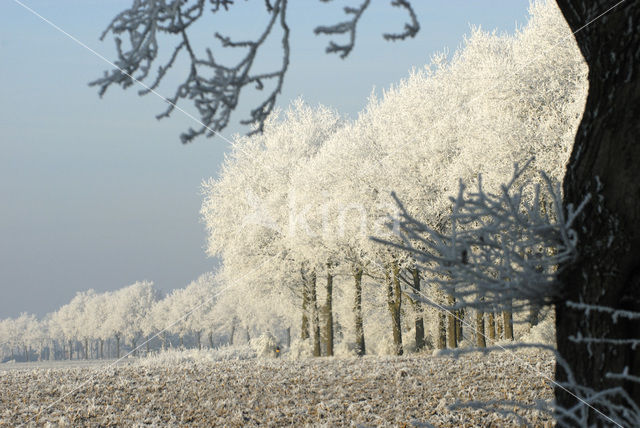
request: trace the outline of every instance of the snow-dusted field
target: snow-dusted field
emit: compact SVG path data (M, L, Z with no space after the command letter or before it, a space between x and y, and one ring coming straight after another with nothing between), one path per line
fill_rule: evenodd
M194 426L315 425L404 426L521 426L513 416L502 416L482 410L464 409L449 410L446 406L458 400L516 400L526 403L552 399L552 390L545 378L553 377L553 359L541 353L523 352L496 352L488 355L470 354L458 358L423 356L398 357L324 358L302 360L241 358L217 360L195 353L179 357L147 359L119 366L99 364L72 368L21 368L16 364L12 370L0 370L0 426L39 426L51 423L57 426L178 426L190 424ZM517 410L535 426L551 425L548 416L530 411Z

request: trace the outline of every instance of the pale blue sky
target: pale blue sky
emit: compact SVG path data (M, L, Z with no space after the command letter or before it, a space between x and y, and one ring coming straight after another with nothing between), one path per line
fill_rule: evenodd
M187 146L180 145L178 134L193 123L179 112L159 123L154 118L166 105L152 94L141 99L133 88L125 91L113 87L102 100L87 83L100 75L109 65L10 0L0 2L0 205L0 319L27 311L42 315L69 301L77 291L93 288L99 291L116 289L142 279L153 280L164 291L183 286L216 264L204 255L205 233L199 218L201 180L216 174L228 145L222 139L199 139ZM292 63L279 104L284 106L301 94L309 103L331 105L344 114L355 115L364 105L373 87L382 89L404 77L412 66L423 66L434 52L447 48L454 51L471 25L511 32L526 20L528 0L414 0L422 28L416 39L394 43L382 41L381 32L399 30L404 16L381 0L374 0L372 9L363 17L355 49L346 61L323 53L328 39L312 35L315 25L336 23L342 18L339 1L326 5L314 0L292 0L289 14L292 30ZM97 40L112 16L129 5L132 0L20 0L109 59L114 59L113 42ZM231 29L240 35L256 28L253 6L263 10L262 0L239 1L240 11L197 31L196 38L205 47L214 31ZM280 53L273 48L264 57L265 64L279 61ZM234 116L233 125L222 134L229 136L243 130L234 124L244 117ZM164 95L171 95L171 84L159 88ZM252 106L251 95L244 100L244 107ZM178 64L176 73L184 72L183 64Z

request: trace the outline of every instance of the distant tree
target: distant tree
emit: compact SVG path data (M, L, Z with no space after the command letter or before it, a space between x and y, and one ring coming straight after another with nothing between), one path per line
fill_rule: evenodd
M144 321L149 314L154 303L158 300L159 293L151 281L141 281L120 289L111 294L111 301L113 306L105 322L111 337L115 337L117 346L116 357L120 359L120 347L122 339L130 340L132 348L132 352L137 353L136 349L138 340L143 333Z

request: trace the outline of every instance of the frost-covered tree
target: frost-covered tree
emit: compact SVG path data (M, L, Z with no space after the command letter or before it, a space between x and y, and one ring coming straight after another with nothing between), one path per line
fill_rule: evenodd
M209 234L208 254L221 256L223 260L222 274L232 283L234 277L244 274L243 284L235 284L231 293L240 293L238 286L258 295L271 293L285 297L291 294L279 289L268 290L276 285L289 288L300 295L303 308L303 320L309 315L306 310L309 296L307 292L310 283L303 278L311 278L313 270L320 268L319 262L295 246L297 234L307 234L305 220L297 215L304 209L291 191L291 178L299 168L299 164L314 155L339 124L340 118L332 111L322 107L313 109L298 99L280 120L276 114L269 118L262 134L241 138L235 142L232 154L226 160L218 179L206 182L203 186L205 197L201 211ZM258 322L255 317L267 314L270 308L264 306L261 310L237 314L238 318L250 324ZM290 313L285 306L274 309L284 315ZM314 339L319 341L319 335L314 333Z
M143 333L144 321L154 304L158 299L159 293L155 288L152 282L146 281L141 281L120 289L114 292L110 295L110 300L113 307L109 312L105 322L107 331L109 331L111 337L115 337L116 341L116 357L120 359L120 348L122 339L131 341L132 352L136 352L137 342Z
M68 347L67 354L69 359L73 359L73 351L74 343L80 341L84 342L83 352L86 357L88 353L87 347L89 338L92 337L92 324L87 322L87 306L90 300L94 298L95 293L92 289L88 291L78 292L70 302L62 307L51 316L51 323L55 325L51 328L55 331L58 331Z

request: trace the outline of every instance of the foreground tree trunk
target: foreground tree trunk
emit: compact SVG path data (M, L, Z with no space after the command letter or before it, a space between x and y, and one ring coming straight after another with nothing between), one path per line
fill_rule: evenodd
M616 3L602 0L558 0L559 5L570 26L576 33L576 40L589 66L589 92L583 117L577 135L564 180L564 203L578 205L589 192L593 196L575 228L579 233L578 258L566 265L560 275L563 293L556 303L556 330L558 351L568 363L577 383L598 390L615 387L623 388L631 401L640 407L640 383L607 378L606 373L620 373L627 367L629 375L640 376L640 349L618 343L588 343L572 340L571 337L619 339L640 339L640 321L618 318L616 323L609 314L598 311L585 311L566 306L568 301L640 312L640 181L638 176L640 120L640 1L625 1L592 24L581 29L586 23L604 13ZM567 409L577 403L576 398L557 387L555 394L558 404ZM611 424L590 409L588 424ZM556 378L559 382L567 381L567 374L557 365Z
M326 295L326 299L324 307L326 318L326 323L325 327L326 333L325 340L326 338L326 356L334 356L334 341L333 318L332 293L333 293L333 276L330 270L331 266L327 263L327 272Z
M389 272L387 270L387 302L391 317L392 323L392 330L395 355L402 355L403 353L402 333L401 322L401 290L399 276L399 267L396 261L394 260L391 265L391 277L389 276Z
M416 300L417 301L412 301L414 309L416 313L415 322L415 336L416 350L420 351L424 348L425 344L424 331L424 322L421 302ZM414 290L418 295L420 292L420 286L421 288L419 271L416 267L412 269L413 285Z
M355 338L356 352L359 357L365 355L366 350L363 324L362 305L362 281L363 269L357 266L354 270L354 284L355 288L354 293L354 308L353 306L355 323Z

